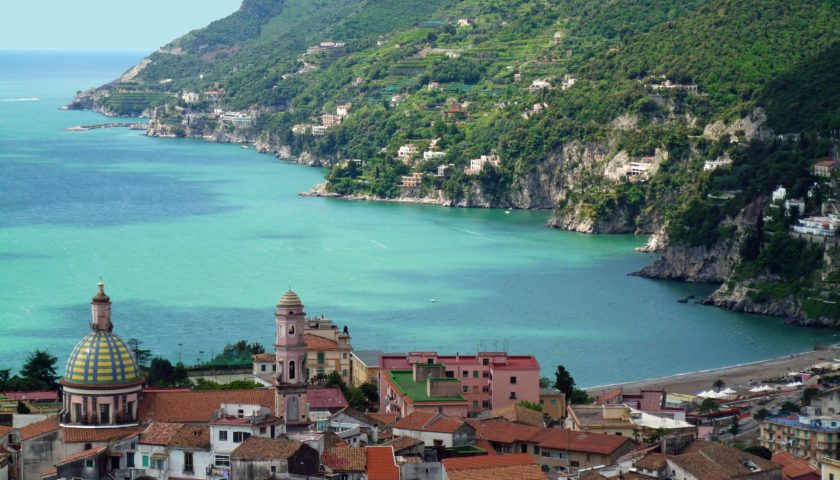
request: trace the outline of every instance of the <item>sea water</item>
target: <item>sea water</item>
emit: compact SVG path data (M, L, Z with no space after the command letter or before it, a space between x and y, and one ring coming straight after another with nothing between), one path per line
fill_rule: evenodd
M124 338L137 338L155 354L190 363L206 360L235 340L259 341L271 349L274 329L273 306L289 287L300 295L310 315L327 315L341 327L348 325L354 348L402 352L417 350L467 354L486 349L536 355L546 376L560 363L566 366L582 386L645 378L757 360L808 349L838 339L833 331L790 327L778 318L739 314L676 300L690 294L707 295L712 288L628 276L656 258L632 251L647 238L628 235L585 235L544 228L548 212L465 209L299 197L298 193L323 180L324 170L279 161L250 149L198 140L146 138L140 132L121 128L71 132L65 127L113 120L90 112L59 110L76 92L114 79L143 56L136 53L0 52L0 368L18 369L28 353L39 347L64 360L89 327L89 302L101 277L112 300L115 331Z

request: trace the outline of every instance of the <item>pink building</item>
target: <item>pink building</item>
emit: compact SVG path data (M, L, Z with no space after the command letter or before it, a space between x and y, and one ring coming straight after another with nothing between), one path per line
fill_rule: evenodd
M410 352L406 354L391 354L382 356L380 380L391 381L388 372L398 370L411 370L414 364L443 364L443 377L460 381L460 393L465 399L468 413L473 415L486 410L491 410L519 403L523 400L536 403L539 401L539 389L540 365L534 356L525 356L509 355L503 352L480 352L476 355L439 355L435 352ZM385 410L386 402L380 401L380 411L387 413L398 413L405 415L412 413ZM398 395L407 393L391 383ZM386 389L381 389L380 395L384 398Z

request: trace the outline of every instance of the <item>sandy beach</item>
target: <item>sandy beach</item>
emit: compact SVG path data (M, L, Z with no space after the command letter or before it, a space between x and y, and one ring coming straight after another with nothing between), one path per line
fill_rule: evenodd
M718 379L723 380L727 385L735 387L741 385L746 386L750 380L760 382L765 379L780 377L792 371L799 371L818 362L840 357L840 345L834 345L822 349L755 362L727 367L674 375L666 377L594 387L584 389L591 395L597 395L602 392L621 387L628 393L635 393L642 389L663 389L669 393L695 394L701 391L711 389L714 382Z

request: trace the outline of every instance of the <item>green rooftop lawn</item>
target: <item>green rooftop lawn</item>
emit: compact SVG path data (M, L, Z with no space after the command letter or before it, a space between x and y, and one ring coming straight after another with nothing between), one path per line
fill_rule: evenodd
M397 389L410 397L413 402L438 402L467 401L461 394L451 396L431 397L426 394L426 382L415 382L413 378L413 372L410 370L389 371L389 376Z

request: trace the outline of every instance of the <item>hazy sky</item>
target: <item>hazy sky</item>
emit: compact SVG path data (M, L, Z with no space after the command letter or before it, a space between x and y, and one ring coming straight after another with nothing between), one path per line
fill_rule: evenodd
M0 2L0 49L136 50L152 51L190 30L202 27L233 12L239 7L241 0L145 0L139 1L111 0L16 0Z

